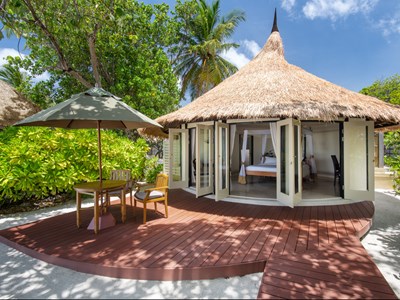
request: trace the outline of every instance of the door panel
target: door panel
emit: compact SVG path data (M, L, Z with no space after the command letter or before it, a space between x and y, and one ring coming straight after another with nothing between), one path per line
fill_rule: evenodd
M295 187L294 188L293 201L295 205L301 201L302 195L302 147L302 141L301 122L297 120L293 120L293 145L294 151L293 155L294 163L294 183Z
M169 181L169 185L171 189L188 187L189 180L188 179L188 129L170 129L169 132Z
M344 193L345 199L358 200L374 200L374 135L373 137L374 127L373 122L361 120L352 120L344 123Z
M299 121L291 119L288 119L277 122L277 200L286 205L292 207L301 200L302 194L301 154L301 124Z
M196 198L213 192L213 183L214 179L213 174L214 170L213 165L213 154L214 150L213 141L213 126L200 125L196 125Z
M229 158L228 154L229 142L229 126L230 125L218 122L216 123L215 132L216 137L215 140L215 151L216 155L215 160L215 192L217 201L228 197L229 193L229 176L230 172L229 167Z

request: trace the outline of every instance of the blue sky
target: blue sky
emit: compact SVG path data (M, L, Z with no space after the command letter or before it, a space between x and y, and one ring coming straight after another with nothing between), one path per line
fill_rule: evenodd
M358 91L378 80L400 73L400 0L245 0L221 0L221 13L225 15L232 10L237 9L244 11L246 15L246 21L240 24L232 38L234 42L239 43L240 47L228 55L239 67L253 57L255 52L264 45L270 33L272 26L274 9L277 8L278 16L278 26L284 44L286 60L290 63L298 66L320 77L354 91ZM164 2L172 6L176 1L162 1L152 0L145 3L160 3Z
M400 0L246 0L221 0L221 14L224 15L235 9L245 11L247 21L240 23L232 39L241 46L224 55L239 67L250 60L265 43L269 35L272 25L274 8L278 10L278 25L285 49L285 57L288 62L329 81L354 91L358 91L371 84L376 80L388 77L400 72ZM0 42L0 63L3 56L10 54L16 55L17 41L15 38L10 40L4 39ZM159 1L155 0L146 0L145 3L166 3L173 7L176 0Z

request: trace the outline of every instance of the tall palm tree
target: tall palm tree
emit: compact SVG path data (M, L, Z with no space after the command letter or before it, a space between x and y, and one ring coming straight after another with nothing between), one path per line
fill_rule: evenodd
M227 42L227 40L233 33L239 22L244 21L245 17L244 12L235 10L222 17L220 15L220 0L216 0L210 5L206 4L206 0L196 0L195 13L186 22L186 26L180 51L176 61L176 72L181 77L182 83L181 98L189 90L192 100L203 94L237 71L237 67L222 57L221 53L228 50L233 47L238 48L239 44Z

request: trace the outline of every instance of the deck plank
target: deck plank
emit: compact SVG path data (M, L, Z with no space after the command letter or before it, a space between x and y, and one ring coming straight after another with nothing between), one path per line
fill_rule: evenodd
M281 209L281 213L277 219L275 221L268 232L268 236L262 237L261 242L263 244L261 249L258 254L255 260L264 260L268 259L268 258L272 252L276 243L279 242L279 237L281 233L284 222L290 212L290 209L286 208L282 208L284 209Z
M310 216L310 221L308 237L307 250L319 249L318 248L319 243L319 239L318 214L318 207L313 206L313 207L309 208L311 209Z
M296 246L295 251L298 252L302 252L306 251L309 237L310 218L311 214L311 207L304 207L302 218L300 222L300 229Z
M263 239L260 235L268 236L269 232L273 229L272 225L276 221L272 221L278 217L281 210L277 207L272 207L268 212L268 214L262 219L260 221L250 233L234 257L233 256L230 262L231 264L240 263L244 261L251 261L253 256L254 260L260 251L263 244Z
M266 295L274 295L280 297L285 297L288 295L294 295L300 298L327 298L331 299L346 298L359 298L392 299L396 298L394 293L357 238L351 236L335 241L335 244L325 244L319 249L302 253L298 253L286 255L276 255L270 258L267 263L260 288L258 298L261 299ZM280 288L278 291L276 287Z
M93 208L82 209L82 228L77 230L73 212L0 231L0 241L45 261L76 270L94 274L124 278L162 280L195 279L225 277L265 271L259 292L259 298L330 298L355 296L362 298L394 298L393 292L359 241L359 235L369 229L374 212L374 205L368 201L346 205L290 208L281 206L267 207L215 201L202 197L196 199L193 195L182 190L171 190L169 202L169 218L164 218L162 204L159 208L161 213L156 213L153 208L148 209L148 224L142 225L142 205L135 209L128 204L126 224L121 224L119 200L113 202L110 210L117 220L117 225L103 230L97 235L85 228L93 217Z
M214 211L212 215L208 217L206 213L200 214L201 222L194 223L190 226L186 227L184 231L179 232L179 237L177 234L175 238L171 238L171 242L168 246L160 247L160 251L152 255L152 260L146 263L141 263L142 267L150 266L151 267L159 267L165 264L170 264L176 261L172 258L174 257L185 248L190 246L197 241L199 241L200 237L210 231L215 227L209 225L216 225L224 219L220 214L226 209L221 206L218 210ZM166 255L165 250L168 250Z
M304 207L298 207L300 208L296 210L293 222L292 221L292 226L289 233L288 238L284 246L283 253L291 253L295 251L298 243L301 226L301 224L305 209Z

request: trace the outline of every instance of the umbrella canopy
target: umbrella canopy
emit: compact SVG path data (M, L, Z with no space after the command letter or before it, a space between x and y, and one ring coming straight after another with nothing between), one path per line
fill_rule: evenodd
M53 107L51 107L16 123L15 126L40 126L64 128L78 129L87 128L97 128L100 120L100 127L110 129L133 129L147 127L161 127L158 123L127 105L121 99L110 93L100 88L91 88L85 92L74 95L69 99Z
M0 80L0 128L3 127L12 125L16 122L25 118L40 111L40 108L31 102L26 99L20 94L11 86L5 82Z
M258 55L244 67L211 90L175 112L160 117L155 120L166 128L178 128L182 124L195 122L232 119L287 118L291 117L306 120L335 121L341 118L364 118L375 121L375 127L384 127L400 123L400 107L386 103L376 98L351 91L336 85L307 72L300 68L289 63L285 60L283 43L275 20L272 31L266 43ZM144 133L157 135L161 131L145 128Z
M117 129L131 129L151 127L161 127L158 123L132 108L126 104L114 95L100 88L95 88L90 89L85 92L74 95L69 99L53 107L51 107L14 124L16 126L40 126L64 128L76 129L91 128L98 128L99 166L100 180L102 180L101 147L100 128Z

